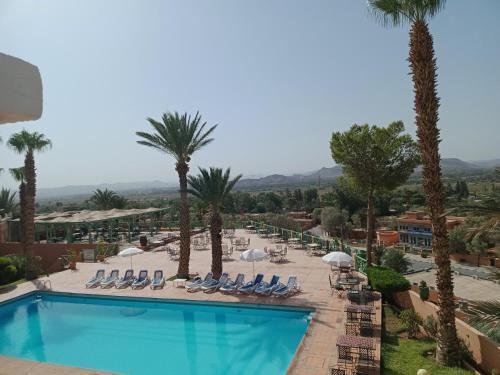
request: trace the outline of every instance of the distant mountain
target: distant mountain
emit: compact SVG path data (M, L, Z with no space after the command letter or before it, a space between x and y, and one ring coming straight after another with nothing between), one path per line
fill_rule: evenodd
M85 195L89 196L97 189L110 189L125 195L138 193L145 194L162 192L166 190L173 190L177 188L177 183L169 183L157 180L155 181L146 181L122 183L105 183L97 185L76 185L52 188L40 188L37 192L37 196L43 199L57 199L63 197L80 197ZM342 168L337 165L332 167L324 167L316 171L300 174L289 175L275 174L262 177L246 178L239 181L236 187L240 189L258 189L294 186L317 183L318 181L325 182L330 182L342 175ZM500 164L500 159L480 161L468 162L455 158L444 158L441 162L443 173L445 175L470 174L483 172L491 169ZM417 167L414 174L418 176L421 172L421 167Z

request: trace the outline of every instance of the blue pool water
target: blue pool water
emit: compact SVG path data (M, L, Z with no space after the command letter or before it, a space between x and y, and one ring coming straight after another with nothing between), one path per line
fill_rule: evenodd
M0 354L45 362L116 372L123 374L261 374L272 375L285 374L298 345L308 327L310 311L273 308L262 308L252 305L235 305L188 303L146 300L118 299L45 293L41 293L0 305Z

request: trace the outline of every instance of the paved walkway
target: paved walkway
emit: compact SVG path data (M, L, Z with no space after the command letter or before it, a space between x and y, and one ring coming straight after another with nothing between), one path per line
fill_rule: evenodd
M57 273L34 283L25 283L18 285L15 289L0 295L0 302L50 284L45 280L49 279L52 290L61 292L84 293L107 295L148 297L157 298L229 302L238 302L295 306L314 307L316 312L287 374L300 375L324 375L328 373L328 368L336 363L336 342L339 335L344 334L345 315L344 310L346 300L331 296L328 278L330 267L322 262L320 257L308 257L303 250L296 250L288 248L288 262L281 263L261 262L255 264L255 272L263 272L268 280L272 274L278 274L285 279L292 274L298 277L302 292L287 299L279 299L268 297L196 293L188 293L182 288L174 288L170 281L163 290L152 290L148 287L142 290L122 289L86 289L84 283L100 268L106 269L106 274L115 267L122 271L130 267L130 258L110 257L105 264L89 263L78 263L78 270ZM178 263L168 259L166 252L157 252L138 255L133 257L134 270L147 269L151 275L155 269L163 269L167 278L175 275ZM211 251L192 251L191 251L190 271L204 275L210 268ZM224 262L224 270L234 276L240 272L245 273L247 279L252 277L252 263L239 261L239 252L235 251L232 261ZM274 247L269 241L239 230L236 235L251 238L250 248ZM7 373L11 374L39 374L37 367L31 368L27 364L25 370ZM380 303L377 307L376 323L380 325L381 319ZM50 365L50 374L64 374L66 370L61 368L61 372L53 372L54 365ZM0 375L4 367L5 357L0 357ZM380 351L380 341L377 337L377 356ZM18 361L30 364L30 361ZM96 374L101 372L86 372Z

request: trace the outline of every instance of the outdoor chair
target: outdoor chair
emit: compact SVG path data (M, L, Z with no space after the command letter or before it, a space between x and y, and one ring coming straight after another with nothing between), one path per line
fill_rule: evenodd
M165 284L165 279L163 275L163 271L161 270L156 270L153 275L153 279L150 285L150 288L153 289L159 288L163 288Z
M115 269L111 271L111 272L100 284L101 288L105 288L112 287L118 279L119 277L119 270Z
M201 290L202 286L203 286L209 283L213 280L213 274L212 272L208 272L204 279L199 278L188 284L185 287L188 292L195 292Z
M148 275L148 271L146 270L141 270L137 279L136 279L132 282L131 287L132 289L143 288L148 284L150 280Z
M279 261L282 262L286 262L287 260L287 247L285 247L282 251L280 255L280 257Z
M359 354L357 362L357 365L366 366L372 366L374 363L374 356L373 351L372 349L364 348L359 348Z
M131 269L127 270L126 270L125 274L122 278L118 279L115 283L115 287L118 288L125 288L132 284L135 279L134 274L133 276L134 271Z
M347 321L351 323L358 322L358 316L357 312L349 311L347 311Z
M242 293L249 294L253 293L258 286L262 283L264 276L263 274L256 274L255 279L242 286L237 290Z
M363 322L360 322L359 332L360 336L368 337L372 337L373 335L373 327L371 322L361 321Z
M214 292L216 291L228 281L229 275L227 272L224 272L218 280L212 280L209 282L201 286L201 289L205 292Z
M300 291L300 287L297 282L297 276L293 275L291 277L290 275L286 285L282 285L282 284L275 289L271 294L277 297L287 297L291 295Z
M105 270L103 269L99 269L98 271L97 269L96 275L89 280L88 280L86 284L86 288L88 288L97 287L104 279L105 274Z
M232 293L236 291L240 287L241 287L244 282L244 274L240 273L239 273L234 281L229 280L223 285L219 288L219 291L227 293Z
M368 312L361 312L361 321L366 322L370 322L371 324L372 320L372 314Z
M353 323L346 323L345 326L345 331L346 335L357 336L359 332L359 328L357 324Z
M349 301L355 303L359 304L360 302L360 295L359 291L355 290L349 290L347 294L347 297Z
M351 349L350 347L342 346L338 346L338 363L339 365L343 365L344 367L349 366L353 364L353 358L352 354Z
M332 375L347 375L346 371L345 369L341 369L332 367L329 370L329 374Z
M278 275L274 275L269 283L263 283L258 287L256 288L255 293L259 295L264 295L269 296L279 285L279 281L280 277Z

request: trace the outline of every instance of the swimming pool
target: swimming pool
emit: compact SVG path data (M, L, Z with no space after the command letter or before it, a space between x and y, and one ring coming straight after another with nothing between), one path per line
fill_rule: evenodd
M285 374L295 352L308 326L311 310L236 304L203 303L180 301L122 298L81 295L71 295L44 292L34 294L0 305L0 355L10 356L38 361L127 374L264 374L271 375Z

